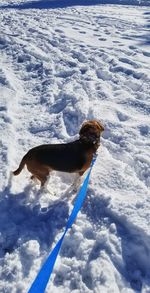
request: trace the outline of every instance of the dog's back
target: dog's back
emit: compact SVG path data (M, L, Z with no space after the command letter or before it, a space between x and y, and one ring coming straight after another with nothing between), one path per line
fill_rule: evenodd
M73 142L65 144L52 144L42 145L34 148L29 151L26 156L26 161L35 160L40 163L40 164L49 166L52 170L67 172L76 172L82 169L83 166L86 160L86 152L87 154L86 146L78 140Z

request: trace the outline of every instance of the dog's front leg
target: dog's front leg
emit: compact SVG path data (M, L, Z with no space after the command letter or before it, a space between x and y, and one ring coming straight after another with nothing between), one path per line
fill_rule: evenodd
M80 186L82 182L82 177L80 176L82 176L84 172L80 172L76 174L74 181L71 186L72 190L75 192L77 192L80 187Z

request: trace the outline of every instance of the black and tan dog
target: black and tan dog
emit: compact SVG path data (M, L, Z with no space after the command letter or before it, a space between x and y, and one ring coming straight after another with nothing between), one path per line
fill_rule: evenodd
M94 154L97 150L100 144L100 136L104 129L103 125L99 121L91 120L84 123L81 128L79 134L79 139L75 141L69 143L63 144L47 144L38 146L31 149L27 153L23 158L17 170L12 173L17 176L22 170L26 164L28 171L32 173L31 179L37 178L41 182L41 186L44 186L45 182L46 182L50 172L53 170L72 173L78 173L81 177L88 168L89 168Z

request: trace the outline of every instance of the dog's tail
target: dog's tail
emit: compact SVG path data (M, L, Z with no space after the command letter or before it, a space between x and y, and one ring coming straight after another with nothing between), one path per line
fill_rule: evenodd
M20 173L24 167L26 163L26 154L21 161L19 166L17 170L13 171L13 175L15 175L15 176L20 174Z

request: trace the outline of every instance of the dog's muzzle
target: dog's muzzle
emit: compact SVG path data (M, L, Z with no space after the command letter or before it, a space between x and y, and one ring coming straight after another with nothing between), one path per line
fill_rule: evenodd
M95 134L89 134L88 137L83 135L81 136L81 140L82 140L86 142L94 145L97 144L99 145L100 143L100 137L96 137L98 136Z

